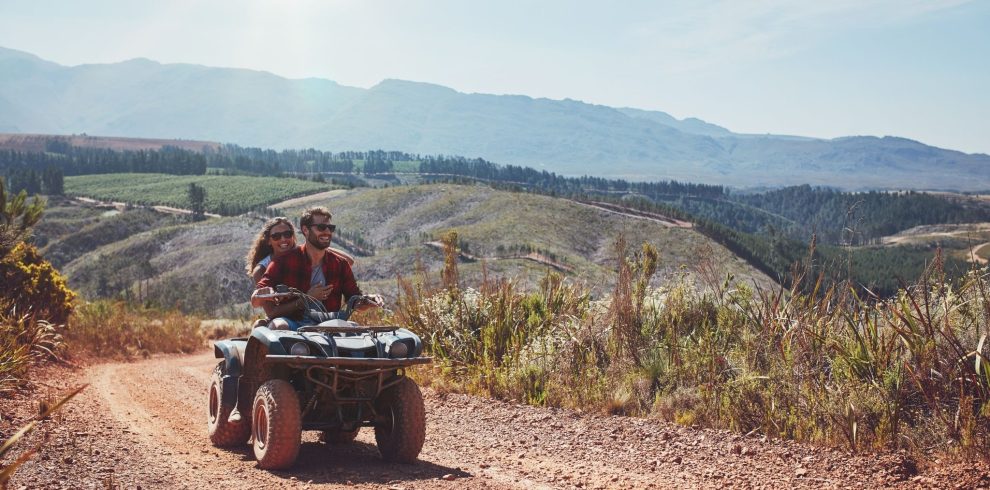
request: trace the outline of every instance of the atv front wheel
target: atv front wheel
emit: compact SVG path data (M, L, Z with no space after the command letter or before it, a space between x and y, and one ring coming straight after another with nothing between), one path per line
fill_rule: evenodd
M228 422L228 417L234 407L223 404L222 393L223 360L213 370L208 396L208 432L211 442L218 447L231 447L245 444L250 437L251 427L247 420L234 423ZM227 382L237 382L232 379Z
M301 416L298 396L292 386L286 380L274 379L266 382L259 388L254 398L252 414L252 430L254 438L253 451L261 469L283 469L291 466L297 457L301 441Z
M384 460L408 463L414 462L421 450L425 440L425 411L421 393L415 382L408 378L402 378L399 382L382 392L375 404L378 417L375 427L376 443Z
M355 429L351 431L329 430L323 431L322 436L323 441L328 444L344 444L352 442L356 437L358 435L359 429Z

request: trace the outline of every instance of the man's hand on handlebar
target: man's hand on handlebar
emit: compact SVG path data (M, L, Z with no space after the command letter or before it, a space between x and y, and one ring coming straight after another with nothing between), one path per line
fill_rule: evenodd
M384 306L384 299L381 295L375 294L370 295L365 295L352 298L354 302L353 311L359 312L367 310L372 308Z

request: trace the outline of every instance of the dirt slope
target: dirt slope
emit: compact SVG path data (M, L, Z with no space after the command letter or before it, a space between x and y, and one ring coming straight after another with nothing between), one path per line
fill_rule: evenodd
M918 463L903 454L852 456L843 452L714 431L685 428L651 420L603 416L509 404L462 395L439 395L426 389L428 422L427 441L418 463L412 465L388 464L379 460L372 430L364 428L355 443L330 447L317 441L315 433L305 433L298 464L290 471L270 472L256 468L250 449L222 450L210 446L205 427L205 390L215 360L206 352L197 355L162 357L137 362L94 365L80 371L49 373L51 388L35 391L35 397L78 382L92 383L57 420L48 422L31 436L34 443L44 442L43 450L16 474L10 488L261 488L485 488L500 489L559 488L810 487L874 488L884 486L935 487L986 487L990 481L987 464ZM32 414L36 400L0 401L3 437L7 437Z

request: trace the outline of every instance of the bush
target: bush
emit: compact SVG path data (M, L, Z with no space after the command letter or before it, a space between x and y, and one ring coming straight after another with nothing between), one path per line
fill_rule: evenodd
M0 280L4 285L3 298L9 301L9 311L19 314L30 314L37 318L42 318L54 323L64 323L72 310L75 293L67 287L65 279L50 263L41 256L33 245L21 242L12 249L9 254L0 259Z

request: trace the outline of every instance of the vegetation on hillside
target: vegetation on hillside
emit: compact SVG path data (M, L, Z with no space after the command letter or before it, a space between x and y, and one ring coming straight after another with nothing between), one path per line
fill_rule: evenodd
M620 239L616 246L618 281L610 297L596 301L581 287L549 273L536 291L520 291L511 280L485 281L477 288L460 285L455 261L448 260L435 283L422 270L416 279L400 278L402 291L393 320L422 334L437 364L433 376L422 379L440 389L462 390L547 406L594 407L614 413L655 416L686 423L845 446L853 450L884 447L961 450L985 454L990 435L990 367L986 342L990 323L990 270L974 270L960 282L948 282L937 263L915 282L890 299L858 296L850 286L826 288L819 294L802 294L799 289L753 289L723 276L708 265L656 288L648 286L659 265L657 251L647 244L630 254ZM446 242L448 256L456 252L456 244Z
M804 185L751 194L735 194L716 200L688 196L680 197L671 203L695 215L704 217L740 231L752 233L779 233L794 239L806 240L814 234L821 243L839 245L877 244L880 238L920 225L943 223L968 223L990 221L990 206L976 206L932 194L916 192L872 192L853 193Z
M15 195L7 193L4 179L0 178L0 284L4 284L0 291L0 394L24 383L31 367L39 363L60 358L67 352L64 348L67 341L92 354L113 356L120 352L188 352L200 346L202 340L198 320L165 310L135 309L119 305L104 303L88 304L78 307L75 292L68 288L65 278L39 251L30 241L32 229L42 217L45 202L37 198L31 201L23 191ZM103 276L112 278L111 269L105 269Z

